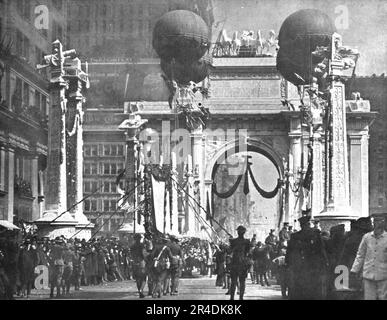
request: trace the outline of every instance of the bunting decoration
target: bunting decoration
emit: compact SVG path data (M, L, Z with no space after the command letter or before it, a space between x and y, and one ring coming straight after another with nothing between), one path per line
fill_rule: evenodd
M274 198L277 194L282 185L282 182L279 178L275 188L271 191L266 191L260 187L254 177L251 167L252 163L249 161L252 156L247 156L248 159L246 169L244 173L238 176L237 180L233 186L231 187L229 191L222 193L217 190L216 182L213 183L213 188L214 194L223 199L231 197L235 192L238 188L243 178L244 178L243 192L246 196L250 192L249 185L249 178L250 178L255 188L262 197L269 199ZM218 168L219 164L214 167L215 175Z

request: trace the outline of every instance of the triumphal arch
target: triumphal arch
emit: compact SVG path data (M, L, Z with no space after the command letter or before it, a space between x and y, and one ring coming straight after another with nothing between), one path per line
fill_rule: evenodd
M208 95L200 102L209 110L209 115L200 126L187 126L190 141L185 160L175 162L176 175L181 178L181 183L198 203L194 204L182 193L176 192L176 207L179 224L179 233L190 235L199 235L209 228L225 238L229 234L235 235L235 228L242 223L247 226L249 236L255 233L260 240L272 229L278 230L284 221L298 229L297 220L303 210L311 210L312 216L319 216L328 204L326 179L324 179L326 163L324 133L312 133L303 124L297 88L282 78L276 68L276 58L271 56L251 57L213 57L213 68L207 81ZM347 142L346 149L348 184L346 188L350 206L344 216L349 220L368 215L368 137L371 115L369 102L358 98L345 101ZM161 153L165 164L167 154L176 146L177 135L172 133L183 126L182 120L177 117L169 100L135 102L140 105L138 113L148 120L147 129L159 133L160 140L172 141L168 148L164 142ZM332 224L343 222L343 216L332 216Z

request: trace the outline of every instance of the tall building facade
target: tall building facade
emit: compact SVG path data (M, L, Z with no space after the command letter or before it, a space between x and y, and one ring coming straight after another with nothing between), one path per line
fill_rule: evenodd
M49 0L40 1L28 0L1 0L0 5L0 78L1 85L0 106L0 218L11 222L21 220L30 222L39 218L44 210L44 170L46 166L47 146L47 120L49 101L48 82L46 70L37 70L36 65L42 63L42 57L51 50L51 43L56 39L64 40L66 36L66 23L67 1ZM37 20L41 18L46 19L47 24L43 29L38 26Z

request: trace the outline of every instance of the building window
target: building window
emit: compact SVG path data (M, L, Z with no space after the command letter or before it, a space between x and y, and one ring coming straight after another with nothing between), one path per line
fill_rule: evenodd
M97 164L93 163L85 163L84 166L84 174L87 175L93 175L97 174L98 170L97 169Z
M84 211L89 212L96 212L97 210L97 200L95 199L89 200L91 199L86 199L84 202Z
M96 181L85 181L84 184L84 192L89 193L95 193L97 191L98 187L98 182Z

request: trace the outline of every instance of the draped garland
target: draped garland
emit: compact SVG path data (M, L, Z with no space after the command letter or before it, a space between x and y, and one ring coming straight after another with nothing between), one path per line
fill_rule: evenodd
M276 187L271 191L266 191L260 187L254 177L251 167L252 163L247 160L247 164L245 172L243 174L239 175L234 185L227 191L222 193L217 190L217 186L215 180L213 183L213 190L214 194L223 199L228 198L234 194L238 188L244 176L244 180L243 191L246 196L250 191L248 180L249 176L255 188L262 197L269 199L274 198L277 194L282 185L281 179L278 179ZM214 168L214 177L220 165L216 164ZM278 171L278 167L276 166L276 167ZM248 157L251 158L251 156Z

